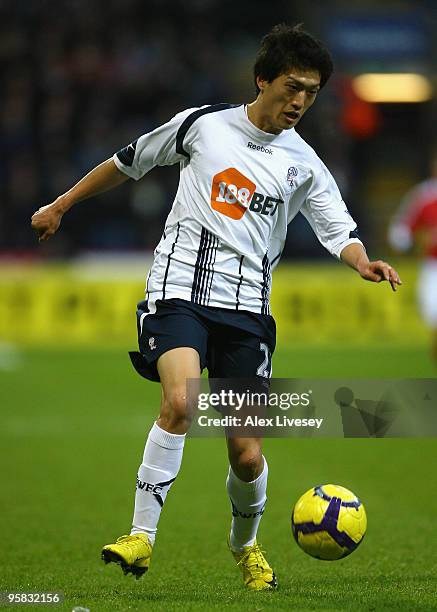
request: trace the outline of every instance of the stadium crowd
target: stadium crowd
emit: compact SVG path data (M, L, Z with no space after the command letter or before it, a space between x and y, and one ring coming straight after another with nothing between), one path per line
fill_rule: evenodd
M156 245L177 186L178 168L157 169L138 183L131 181L97 201L80 206L63 220L64 231L41 251L29 226L30 215L37 207L50 202L93 167L143 133L166 121L183 108L224 101L238 103L253 99L254 91L251 74L254 54L262 35L277 21L303 22L313 29L311 12L298 3L275 0L267 4L239 1L237 10L230 11L230 3L217 0L176 0L170 3L157 0L95 0L29 1L16 3L6 0L0 4L0 77L2 85L0 108L0 137L4 159L0 167L0 250L64 257L85 249L151 250ZM348 193L350 167L347 136L340 126L336 82L334 78L298 130L316 149L333 173L355 218L361 223L366 214ZM310 256L323 253L305 220L299 216L292 225L286 251L293 255Z

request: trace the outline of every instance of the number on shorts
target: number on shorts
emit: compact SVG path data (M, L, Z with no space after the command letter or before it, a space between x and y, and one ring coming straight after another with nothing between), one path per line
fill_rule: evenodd
M262 377L269 378L271 374L271 365L269 365L270 361L270 353L267 344L260 342L260 349L264 354L264 359L258 368L256 372L257 375Z

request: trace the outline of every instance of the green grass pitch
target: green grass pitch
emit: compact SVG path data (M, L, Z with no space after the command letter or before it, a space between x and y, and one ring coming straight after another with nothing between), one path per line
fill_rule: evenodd
M124 350L64 351L26 350L12 369L0 371L1 516L2 536L0 591L63 591L67 601L53 610L71 610L75 605L101 611L118 610L428 610L437 609L437 558L435 552L437 504L435 473L437 446L434 439L343 440L279 439L265 441L265 451L270 467L268 503L258 536L279 579L279 591L272 593L247 593L225 543L231 514L224 484L227 464L223 439L188 440L181 472L166 501L150 571L139 581L123 576L119 568L100 561L100 546L129 531L136 473L146 434L158 407L159 385L144 382L132 371ZM355 553L339 562L320 562L305 555L292 540L289 517L293 503L310 486L328 481L342 484L358 494L365 504L369 521L367 537ZM275 376L317 376L432 377L437 373L425 350L379 348L326 350L309 348L278 350L274 363Z

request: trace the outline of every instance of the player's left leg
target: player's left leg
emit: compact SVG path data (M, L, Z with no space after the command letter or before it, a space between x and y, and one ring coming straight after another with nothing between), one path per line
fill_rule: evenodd
M232 505L232 521L230 537L230 545L233 550L242 550L246 546L250 546L255 542L257 531L264 509L267 498L266 495L268 468L267 463L262 454L262 438L244 438L228 437L227 441L229 461L230 465L227 480L227 489Z
M243 573L243 580L246 586L252 590L264 590L276 588L277 584L276 577L264 556L256 539L258 529L267 499L266 492L267 487L268 467L266 460L262 453L262 438L244 438L228 437L227 441L230 466L226 485L232 508L232 519L229 546L235 558Z
M275 588L277 584L275 575L262 553L256 540L257 532L267 499L266 494L268 470L267 462L262 453L262 439L258 437L234 437L230 429L227 433L228 456L230 464L226 484L232 510L232 517L229 546L234 557L243 574L243 580L247 588L254 590L263 590ZM211 386L221 388L233 387L232 378L249 380L253 381L253 391L268 392L268 380L271 370L271 353L274 349L274 338L262 336L245 329L226 329L228 321L225 321L221 333L216 335L214 342L210 348L208 366L210 378L215 379ZM238 388L239 382L235 381ZM241 317L247 316L241 313Z

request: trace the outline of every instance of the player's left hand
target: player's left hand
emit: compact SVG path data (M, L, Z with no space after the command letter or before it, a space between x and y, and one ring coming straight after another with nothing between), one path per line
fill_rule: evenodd
M389 282L393 291L396 291L398 285L403 284L396 270L389 264L381 260L378 260L367 263L358 269L358 271L363 279L378 283L385 280Z

